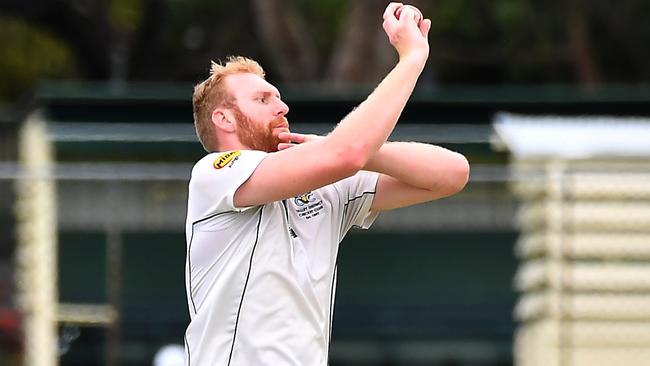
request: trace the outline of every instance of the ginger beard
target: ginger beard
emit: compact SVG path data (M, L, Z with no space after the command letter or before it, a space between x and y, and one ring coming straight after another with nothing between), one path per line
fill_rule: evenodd
M242 144L254 150L258 150L268 152L274 152L278 151L278 144L285 141L279 139L277 135L281 132L289 132L288 121L284 116L280 116L270 122L264 127L257 124L247 116L236 106L232 108L237 124L236 134Z

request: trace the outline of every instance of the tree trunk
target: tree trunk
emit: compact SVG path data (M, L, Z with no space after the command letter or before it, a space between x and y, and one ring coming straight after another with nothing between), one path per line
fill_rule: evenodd
M262 44L272 61L274 69L278 71L280 80L284 82L298 82L313 81L317 78L318 59L314 42L310 36L305 21L293 7L285 0L251 0L254 18Z
M140 76L147 75L147 71L151 69L151 64L157 62L155 52L164 22L164 18L167 10L165 1L159 0L142 0L142 13L143 19L135 33L130 38L130 46L129 76L138 75Z
M383 20L382 16L386 3L374 0L357 0L349 2L349 9L333 53L327 74L327 79L337 85L342 85L354 83L361 84L375 83L385 75L397 59L396 53L388 41L382 27Z
M601 74L595 61L592 49L591 40L587 22L583 9L579 9L577 4L573 4L573 16L568 17L568 28L569 38L568 42L570 62L571 62L578 82L584 86L593 86L601 81Z

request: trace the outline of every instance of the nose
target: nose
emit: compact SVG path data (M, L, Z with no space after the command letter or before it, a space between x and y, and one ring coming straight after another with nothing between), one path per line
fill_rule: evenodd
M278 102L276 114L278 116L282 115L286 115L289 111L289 109L288 105L281 100L278 99Z

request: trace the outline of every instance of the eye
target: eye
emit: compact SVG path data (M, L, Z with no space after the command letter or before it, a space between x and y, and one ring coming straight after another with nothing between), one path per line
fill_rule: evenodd
M269 101L268 100L267 96L262 96L257 99L262 103L265 104Z

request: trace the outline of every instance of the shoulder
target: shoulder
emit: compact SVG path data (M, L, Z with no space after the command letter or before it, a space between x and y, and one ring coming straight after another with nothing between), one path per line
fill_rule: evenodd
M267 152L247 150L234 150L230 151L210 153L206 155L198 161L197 161L192 169L192 179L206 175L229 175L232 171L236 171L243 167L252 165L257 166L259 163L267 154Z
M192 203L192 207L201 207L201 217L217 212L230 211L241 211L234 206L234 195L236 191L252 174L262 160L266 157L267 153L259 151L232 150L224 152L210 153L199 160L193 167L189 184L188 200Z

